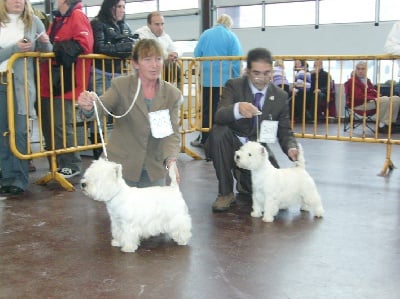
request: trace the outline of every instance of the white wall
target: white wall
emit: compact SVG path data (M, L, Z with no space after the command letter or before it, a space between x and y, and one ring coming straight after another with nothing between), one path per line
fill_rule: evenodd
M260 29L242 29L234 30L241 42L245 53L252 48L261 46L269 49L275 55L370 55L383 54L383 46L387 36L394 22L384 22L377 26L372 23L340 24L322 25L317 29L312 26L296 26L278 27L266 28L265 32Z

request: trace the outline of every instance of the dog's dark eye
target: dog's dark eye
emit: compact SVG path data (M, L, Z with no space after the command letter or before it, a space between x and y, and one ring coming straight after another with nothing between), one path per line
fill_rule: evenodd
M248 156L252 156L250 152L248 155Z

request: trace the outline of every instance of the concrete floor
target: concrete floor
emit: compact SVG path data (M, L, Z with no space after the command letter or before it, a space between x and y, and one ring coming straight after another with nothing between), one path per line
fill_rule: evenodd
M179 246L167 237L161 236L145 240L136 253L124 253L110 245L110 224L105 205L85 197L79 189L79 177L70 180L78 189L73 192L64 191L55 181L43 187L33 183L47 172L47 161L34 160L38 170L31 175L32 184L22 196L0 199L0 298L212 298L291 298L400 298L400 176L397 168L387 177L377 176L383 165L386 147L382 144L370 144L302 139L302 143L305 153L308 170L315 180L323 200L326 213L324 219L316 219L295 207L280 212L274 223L264 223L259 219L250 217L251 199L238 196L236 205L227 213L212 214L211 206L217 195L217 184L212 164L203 160L195 160L181 153L179 164L182 179L181 190L187 202L193 222L193 236L188 246ZM282 167L290 165L277 146L272 146ZM399 147L393 146L393 163L400 165ZM91 159L85 156L84 161L87 166Z

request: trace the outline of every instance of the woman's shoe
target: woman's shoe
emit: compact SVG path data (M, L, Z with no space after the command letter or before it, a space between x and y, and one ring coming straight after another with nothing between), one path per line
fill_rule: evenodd
M2 186L0 189L0 194L10 194L10 192L11 186Z
M24 192L24 190L16 186L10 186L9 189L9 193L12 195L18 195Z

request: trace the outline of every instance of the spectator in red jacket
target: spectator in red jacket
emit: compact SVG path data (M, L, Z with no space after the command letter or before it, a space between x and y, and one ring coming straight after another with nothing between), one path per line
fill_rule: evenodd
M345 84L346 102L347 106L352 107L356 110L375 110L379 104L379 115L377 119L379 122L379 133L388 133L388 126L390 122L395 123L398 116L400 105L400 97L396 96L389 97L385 96L378 96L377 91L371 81L367 77L367 62L361 61L356 64L356 68L353 75ZM390 115L390 104L392 101L392 110ZM392 128L392 132L394 132L396 128Z
M66 136L66 146L70 147L74 145L73 119L73 111L74 107L73 102L74 97L78 97L80 93L87 89L90 75L90 60L85 60L81 58L76 58L81 54L88 54L93 52L93 46L94 42L92 28L89 20L82 10L83 6L80 0L57 0L58 9L53 12L53 21L48 30L48 34L53 45L53 49L55 53L55 59L52 60L51 70L52 80L52 86L50 86L49 73L49 65L50 61L45 61L41 66L41 101L43 132L45 140L45 150L51 150L52 145L51 114L54 113L54 143L56 149L64 147L64 133ZM59 155L57 157L58 172L66 178L70 178L81 173L81 159L79 153L75 152ZM55 99L53 102L53 111L51 111L51 103L50 98L52 94ZM63 72L63 83L61 80L61 69Z

